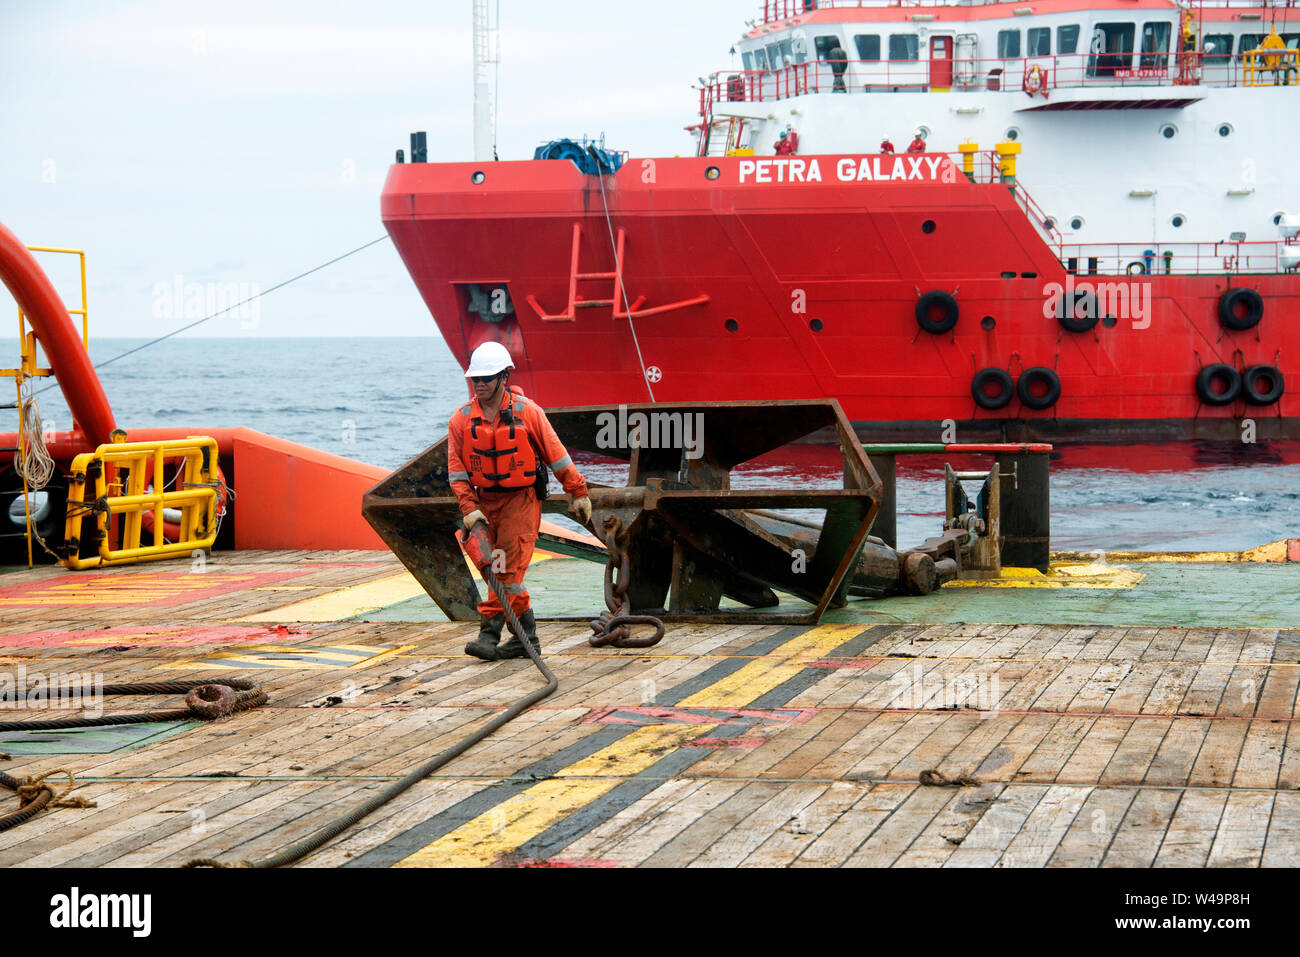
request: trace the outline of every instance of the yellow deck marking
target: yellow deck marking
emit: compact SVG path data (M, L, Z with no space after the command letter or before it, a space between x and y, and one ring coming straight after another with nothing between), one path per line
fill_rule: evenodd
M398 603L425 594L423 587L408 572L404 572L359 585L350 586L319 596L235 619L242 622L295 621L318 622L334 622Z
M746 665L730 675L682 700L674 706L679 708L700 707L734 708L743 706L775 688L804 669L808 660L823 657L841 644L863 631L865 626L858 624L838 624L813 627L764 656Z
M203 658L160 665L156 670L187 670L196 668L219 669L243 668L258 669L326 669L349 668L373 664L385 658L413 649L416 645L373 645L291 646L266 644L237 646L208 655Z
M396 867L465 866L488 866L538 836L564 818L590 804L628 778L649 768L668 752L693 739L707 736L717 724L691 725L677 724L644 725L616 742L557 772L553 779L535 785L464 824L398 862ZM808 661L824 656L865 629L861 624L839 624L811 627L759 659L679 702L675 707L743 707L804 669Z
M235 619L240 622L334 622L382 609L426 594L424 589L410 573L404 572L358 585L350 586L315 597ZM556 557L535 553L531 565ZM478 571L470 566L475 579L480 579Z
M591 803L631 776L648 769L667 752L716 728L716 725L675 725L647 725L556 773L556 779L541 782L471 820L393 865L397 867L448 867L489 866L502 855L514 851L572 813Z
M962 579L949 582L943 587L1052 588L1125 589L1133 588L1144 578L1144 574L1124 567L1100 564L1068 563L1053 563L1046 574L1032 568L1003 567L1000 579Z

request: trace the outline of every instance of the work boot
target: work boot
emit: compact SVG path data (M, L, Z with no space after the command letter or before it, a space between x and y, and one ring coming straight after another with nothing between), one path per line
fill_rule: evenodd
M486 661L495 661L499 658L498 646L505 621L505 617L503 613L490 618L481 615L481 624L479 636L465 646L465 653Z
M527 658L528 654L520 640L512 633L510 637L497 651L497 658L501 660L516 658ZM540 653L540 642L536 634L536 621L531 608L518 616L526 637L536 651Z

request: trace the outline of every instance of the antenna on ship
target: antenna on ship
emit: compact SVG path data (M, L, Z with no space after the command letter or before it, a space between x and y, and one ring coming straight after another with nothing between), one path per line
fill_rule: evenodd
M490 16L490 0L473 0L474 137L474 156L477 161L497 160L493 94L489 84L489 66L499 69L499 0L497 0L495 19Z

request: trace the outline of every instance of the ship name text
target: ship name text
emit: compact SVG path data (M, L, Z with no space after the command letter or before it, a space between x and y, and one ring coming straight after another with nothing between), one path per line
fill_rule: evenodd
M834 179L843 182L938 181L954 183L953 166L944 155L897 156L843 157L834 162ZM775 158L771 159L744 159L739 162L739 182L763 184L778 183L823 183L822 165L817 158Z

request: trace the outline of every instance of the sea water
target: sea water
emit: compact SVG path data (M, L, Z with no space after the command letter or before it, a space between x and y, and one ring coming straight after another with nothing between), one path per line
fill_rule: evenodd
M119 425L126 429L151 427L212 428L243 426L336 454L394 470L445 435L450 413L468 397L462 371L440 337L413 338L172 338L117 359L144 342L124 339L92 340L90 350ZM1262 442L1254 444L1167 443L1149 446L1064 446L1053 456L1051 494L1053 548L1061 549L1243 549L1300 533L1300 442ZM898 541L903 548L941 532L943 505L943 456L900 457L898 469ZM741 468L733 477L736 487L828 488L839 478L839 451L822 446L794 446ZM46 429L68 429L71 416L56 385L37 394ZM578 455L578 465L592 481L622 485L627 466ZM969 468L981 463L970 460L956 467Z

